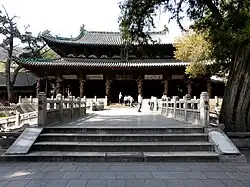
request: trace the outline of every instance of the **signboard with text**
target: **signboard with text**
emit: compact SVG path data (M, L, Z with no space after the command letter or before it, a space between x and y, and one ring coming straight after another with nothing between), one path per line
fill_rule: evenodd
M87 74L86 77L86 79L91 80L103 80L103 74Z
M157 75L144 75L144 79L147 80L162 80L163 79L163 75L161 74Z
M77 76L75 75L62 75L63 77L63 79L67 79L76 80L77 78Z
M184 75L172 75L172 79L183 79L184 77Z
M132 80L132 75L121 75L117 74L116 76L116 80Z

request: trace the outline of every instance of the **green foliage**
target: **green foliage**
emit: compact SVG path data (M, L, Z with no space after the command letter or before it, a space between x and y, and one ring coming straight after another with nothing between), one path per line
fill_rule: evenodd
M52 49L45 49L40 52L40 53L42 57L42 58L49 59L54 59L58 58L57 52L56 54Z
M194 32L190 32L180 37L175 41L174 46L176 49L175 54L175 58L185 62L190 62L190 65L186 68L186 73L192 78L198 77L197 76L214 74L216 72L210 72L210 67L209 62L211 65L212 60L211 51L212 47L211 44L204 39L204 34L198 34Z
M171 19L175 19L181 28L183 28L181 23L183 16L187 16L190 20L194 21L193 29L198 32L205 32L206 34L205 39L212 44L213 47L211 52L216 61L222 63L226 62L230 63L234 57L236 52L235 48L240 45L249 45L250 41L250 0L217 0L211 1L199 0L201 1L193 0L125 0L124 2L120 3L121 15L119 19L121 30L133 40L147 42L149 37L145 31L147 31L154 27L153 19L160 7L161 7L172 15Z

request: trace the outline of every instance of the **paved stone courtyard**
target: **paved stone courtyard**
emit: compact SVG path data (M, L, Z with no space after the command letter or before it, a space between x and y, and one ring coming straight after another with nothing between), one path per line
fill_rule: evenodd
M55 163L51 162L47 163L42 162L38 163L0 163L0 187L36 187L40 186L53 187L137 187L206 187L245 187L250 186L250 164L233 164L211 163L66 163Z
M67 162L62 163L58 162L14 162L5 163L3 161L0 165L0 187L37 187L41 186L46 187L130 187L204 187L245 187L250 186L250 164L222 163L145 163L95 163ZM156 113L145 110L141 113L138 113L136 108L128 108L124 109L114 109L94 113L90 118L77 120L68 124L59 124L62 125L78 125L82 126L97 125L106 125L110 126L115 125L139 126L166 125L174 126L179 125L188 125L174 120L168 119Z

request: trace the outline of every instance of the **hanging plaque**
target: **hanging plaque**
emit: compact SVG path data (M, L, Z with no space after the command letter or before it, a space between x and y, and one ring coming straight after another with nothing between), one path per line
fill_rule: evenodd
M132 75L121 75L117 74L116 76L116 80L132 80Z
M172 75L172 79L183 79L184 77L184 75Z
M87 74L86 77L86 79L91 80L103 80L103 74Z
M77 76L75 75L62 75L64 79L68 79L75 80L77 79Z
M157 75L144 75L144 79L147 80L162 80L163 79L163 75L161 74Z

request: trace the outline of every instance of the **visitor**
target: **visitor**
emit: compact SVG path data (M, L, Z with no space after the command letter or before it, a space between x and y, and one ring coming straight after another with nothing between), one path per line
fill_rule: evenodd
M138 112L141 112L142 102L143 99L140 93L138 96L138 103L139 105Z
M134 101L133 97L129 95L128 98L128 102L130 107L133 107L133 101Z
M119 104L122 104L121 99L122 101L122 93L120 91L119 96Z

